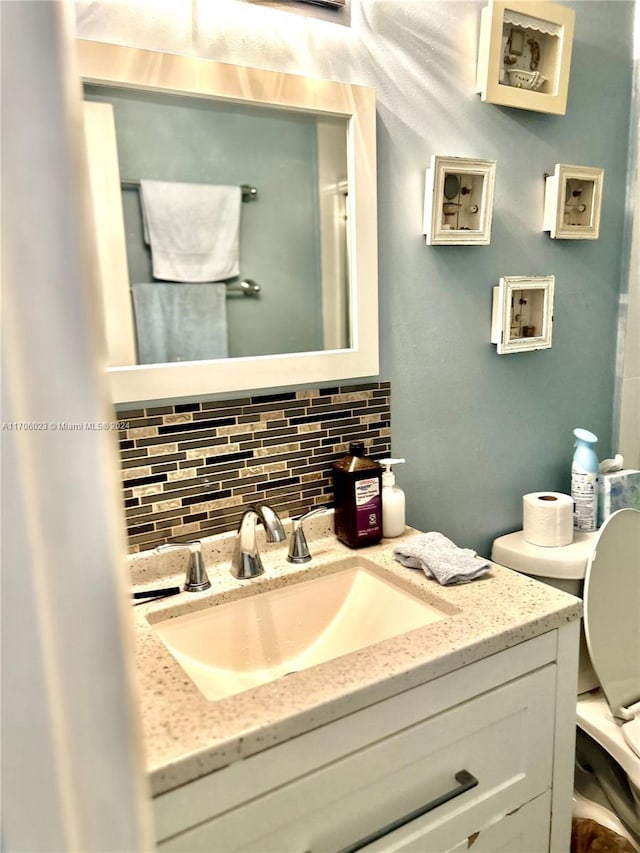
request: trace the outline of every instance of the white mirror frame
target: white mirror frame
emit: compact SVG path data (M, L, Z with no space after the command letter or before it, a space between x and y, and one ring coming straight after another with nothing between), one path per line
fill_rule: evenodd
M87 83L178 94L347 118L349 267L351 347L337 350L156 365L133 365L108 368L113 400L117 404L213 394L378 375L377 215L375 121L375 92L373 88L245 67L198 58L179 56L80 39L76 40L81 79ZM98 258L113 258L113 228L96 227ZM114 273L102 269L103 289ZM110 352L115 348L107 322L107 338Z
M426 170L425 177L424 215L423 228L427 245L490 245L496 166L496 161L432 155L430 167ZM466 230L442 227L442 214L443 206L447 201L444 191L446 176L453 173L482 178L482 193L477 200L479 229Z
M504 276L499 279L499 285L493 288L493 302L491 336L491 343L496 344L498 355L550 348L552 343L553 312L555 276L548 276ZM543 302L540 312L540 334L529 337L511 337L512 302L515 292L523 290L532 291L538 290L543 292Z
M599 234L604 175L604 170L600 168L561 164L556 164L553 175L547 176L545 182L543 230L550 232L550 237L554 239L598 239ZM564 219L566 204L566 189L568 180L575 180L594 184L590 204L589 224L581 225L566 225Z

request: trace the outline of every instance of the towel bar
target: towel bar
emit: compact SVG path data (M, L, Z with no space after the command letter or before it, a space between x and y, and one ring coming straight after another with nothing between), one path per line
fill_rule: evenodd
M256 200L258 196L258 192L257 188L246 184L241 185L243 203ZM140 179L136 179L122 178L120 181L121 187L125 189L139 189L140 185Z
M227 285L227 295L232 295L239 294L248 297L257 297L261 290L260 285L256 283L253 279L246 279L236 285Z

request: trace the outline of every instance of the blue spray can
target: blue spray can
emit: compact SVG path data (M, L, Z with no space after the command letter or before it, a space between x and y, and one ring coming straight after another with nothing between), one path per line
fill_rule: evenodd
M597 490L598 460L594 447L598 440L597 436L587 430L578 428L573 431L576 441L571 471L571 494L574 504L574 530L581 532L594 532L597 528Z

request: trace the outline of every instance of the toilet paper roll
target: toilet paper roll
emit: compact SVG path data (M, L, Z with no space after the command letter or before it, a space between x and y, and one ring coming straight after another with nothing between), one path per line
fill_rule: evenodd
M537 492L523 495L523 538L530 544L546 547L557 547L569 544L573 541L573 500L569 495L552 492Z

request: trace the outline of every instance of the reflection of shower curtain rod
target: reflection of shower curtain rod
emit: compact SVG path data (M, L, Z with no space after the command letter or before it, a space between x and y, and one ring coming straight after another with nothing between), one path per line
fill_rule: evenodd
M242 201L247 202L257 200L258 192L257 188L246 184L241 184L242 196ZM122 188L131 189L139 189L140 185L140 179L135 179L121 178L120 183Z

